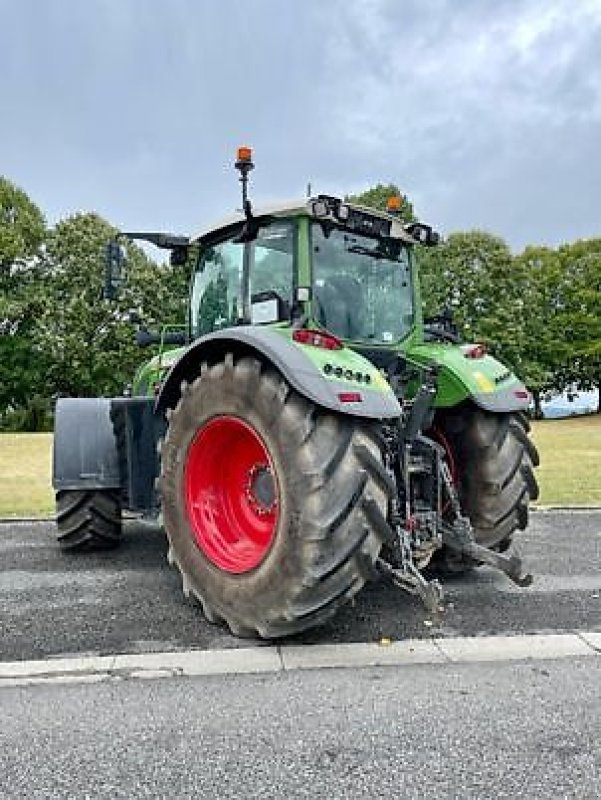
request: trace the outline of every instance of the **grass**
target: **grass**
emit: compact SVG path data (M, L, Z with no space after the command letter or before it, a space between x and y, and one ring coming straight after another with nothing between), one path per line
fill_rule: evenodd
M0 434L0 517L15 516L43 516L54 512L54 499L50 483L52 433L38 433L36 434Z
M601 505L601 414L590 415L558 420L543 420L534 422L532 426L532 435L541 457L541 463L536 473L541 490L538 503L542 505Z
M539 505L601 505L601 414L559 420L534 421L532 435L541 456L541 465L536 473L541 489ZM0 434L0 517L19 516L44 516L54 512L53 494L50 484L52 434Z

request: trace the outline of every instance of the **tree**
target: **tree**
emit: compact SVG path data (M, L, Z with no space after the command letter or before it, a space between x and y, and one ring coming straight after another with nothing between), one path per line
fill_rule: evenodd
M14 276L19 269L27 267L27 262L38 255L39 249L45 238L45 223L43 215L39 209L31 200L26 193L4 177L0 176L0 276L3 282Z
M499 358L510 366L528 382L530 363L525 357L525 338L524 321L527 310L523 295L524 273L516 264L506 243L500 238L482 231L451 234L445 242L434 248L419 248L419 259L425 316L436 314L446 307L451 307L461 337L469 341L482 341Z
M527 247L522 254L514 258L514 272L520 276L519 286L524 310L521 321L522 331L522 350L521 355L522 371L533 395L536 416L542 416L541 403L541 393L548 389L562 390L564 383L561 374L561 367L568 357L570 348L564 333L560 316L565 300L565 285L564 270L557 251L546 247Z
M135 369L142 360L140 350L135 346L133 327L128 318L133 311L144 325L155 326L159 320L163 323L184 323L183 296L174 295L173 288L179 289L182 279L171 267L160 267L148 258L139 247L127 244L127 266L125 280L118 298L113 301L101 299L104 281L106 244L115 236L116 230L97 214L76 214L59 223L49 235L47 259L50 274L46 308L36 328L36 340L39 348L45 348L52 360L47 382L52 393L76 396L112 395L121 393L125 384L132 379Z
M43 409L44 377L47 364L43 355L34 352L31 336L41 305L40 288L43 282L41 254L46 232L45 220L40 210L23 191L5 178L0 176L0 414L22 410L22 424L35 430L43 424L40 413Z
M567 346L559 372L564 387L574 385L582 389L598 388L600 392L598 412L601 412L601 239L590 239L559 247L558 255L563 268L563 294L557 317L557 322Z
M415 221L415 216L412 203L408 199L395 184L381 184L379 183L375 186L367 189L360 193L346 196L346 200L350 202L369 207L381 211L387 211L387 200L393 196L402 197L402 202L399 214L401 219L405 222Z

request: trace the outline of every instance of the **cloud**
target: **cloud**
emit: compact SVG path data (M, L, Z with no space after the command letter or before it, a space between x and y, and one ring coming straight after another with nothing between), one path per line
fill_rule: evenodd
M167 227L182 231L197 229L238 203L238 187L231 165L234 149L240 142L255 145L257 160L252 189L258 201L301 194L309 179L316 190L346 193L380 181L395 181L410 194L419 212L446 230L486 227L505 237L516 248L528 242L551 242L600 233L597 208L601 165L596 153L601 132L601 4L595 0L530 0L499 3L492 0L311 0L300 5L271 0L204 2L191 1L93 0L83 4L65 0L49 4L25 0L0 5L0 106L6 121L0 129L1 170L31 193L51 218L92 207L123 227Z
M592 204L598 167L585 157L601 134L601 5L595 2L576 4L568 2L495 3L477 2L394 3L374 0L370 3L347 4L347 21L332 34L329 49L331 71L348 76L347 92L331 88L337 139L350 152L363 153L366 169L406 185L420 207L437 216L446 228L480 226L494 228L518 246L532 239L550 241L567 234L545 192L553 186L565 206L585 195ZM598 223L589 212L587 229L590 235L598 231Z

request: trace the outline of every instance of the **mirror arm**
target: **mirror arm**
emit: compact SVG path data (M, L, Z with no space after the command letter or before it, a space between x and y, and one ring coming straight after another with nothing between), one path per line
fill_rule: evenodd
M189 237L159 232L122 232L118 235L131 241L137 240L149 242L159 248L174 250L180 248L185 248L190 245L190 241Z

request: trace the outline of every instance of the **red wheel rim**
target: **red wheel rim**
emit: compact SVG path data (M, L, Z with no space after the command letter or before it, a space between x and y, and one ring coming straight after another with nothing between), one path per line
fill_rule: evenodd
M196 544L212 563L224 571L238 574L250 571L264 559L273 541L279 516L279 496L275 472L266 446L253 428L242 420L232 416L220 416L212 419L198 432L188 448L184 473L186 511Z

